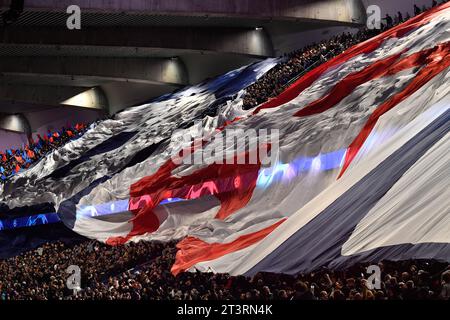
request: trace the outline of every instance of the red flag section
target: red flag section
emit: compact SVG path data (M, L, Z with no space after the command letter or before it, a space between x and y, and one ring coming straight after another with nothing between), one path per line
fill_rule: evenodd
M447 3L430 10L415 17L402 24L390 29L383 33L369 40L356 45L345 52L314 69L306 74L294 83L278 96L268 101L257 108L252 114L258 114L261 110L278 107L294 99L302 92L309 87L327 71L334 67L346 62L355 57L362 54L367 54L376 50L385 41L391 38L398 38L402 37L413 30L424 25L440 14L440 12L450 7L450 3Z
M360 85L383 76L387 74L393 64L398 61L403 52L380 60L379 60L362 70L354 73L347 76L334 87L323 97L313 102L293 115L297 117L303 117L321 113L335 106L356 89Z
M334 107L351 93L359 86L370 81L386 76L393 75L405 70L415 67L425 67L418 74L416 78L401 92L376 109L365 126L362 131L348 149L344 165L339 177L344 173L368 136L380 116L394 107L419 89L435 76L448 67L448 54L450 45L449 43L445 43L430 49L424 50L405 57L402 56L406 50L400 53L378 61L360 71L351 74L347 76L335 86L323 97L313 102L296 113L295 116L300 117L310 116L316 114L321 113ZM447 60L447 61L441 64L441 60Z
M413 80L408 84L406 88L392 97L376 109L369 118L362 130L350 145L347 151L343 167L339 176L340 178L344 173L362 146L381 116L409 97L425 85L436 76L449 67L450 67L450 43L447 42L432 49L423 51L417 54L411 56L405 59L394 66L395 70L417 63L420 61L424 61L426 65L422 68Z
M206 195L215 195L222 203L215 219L224 219L248 204L255 188L261 163L259 156L256 164L238 164L238 156L236 155L230 164L219 164L215 163L186 176L178 177L172 175L172 171L179 166L170 159L154 174L144 178L131 186L130 193L131 197L130 204L130 209L135 215L131 221L133 225L131 232L125 237L108 238L107 243L112 245L123 244L135 236L155 231L160 227L160 222L152 210L164 200L170 198L196 199ZM250 159L248 150L245 154L245 159ZM260 146L265 149L271 146ZM135 202L143 202L136 206Z
M228 254L248 247L258 242L264 238L285 221L287 219L283 219L278 222L266 228L250 234L246 234L229 243L207 243L195 237L188 237L177 244L178 251L176 255L176 261L170 271L175 275L187 270L194 265L200 262L213 260Z

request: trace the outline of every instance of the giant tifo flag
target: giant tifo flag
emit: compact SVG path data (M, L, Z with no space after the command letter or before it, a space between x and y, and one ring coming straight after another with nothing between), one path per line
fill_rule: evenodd
M279 62L270 60L235 71L215 80L122 112L113 119L97 123L81 138L52 153L32 168L14 177L2 189L0 201L9 210L49 203L56 207L59 217L65 225L82 235L114 245L143 240L179 240L173 273L196 270L250 275L262 271L294 274L323 267L343 268L357 262L412 259L435 259L450 261L450 84L450 3L435 8L349 50L304 75L279 96L253 110L243 111L241 98L246 86ZM267 165L260 159L252 164L180 164L173 161L172 134L177 129L200 130L206 136L215 136L236 129L279 129L279 151L275 162ZM203 145L217 143L212 139Z

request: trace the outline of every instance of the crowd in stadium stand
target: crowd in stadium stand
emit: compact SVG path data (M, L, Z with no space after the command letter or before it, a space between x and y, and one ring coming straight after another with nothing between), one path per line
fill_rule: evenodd
M306 72L340 54L349 48L393 27L410 19L410 14L403 15L400 11L396 16L392 18L388 13L382 20L381 25L381 29L373 29L363 28L354 34L349 33L345 33L319 43L310 45L286 55L284 61L278 64L253 84L247 88L246 92L243 97L243 110L249 110L267 101L271 98L275 97L285 90L286 86L294 79ZM420 8L414 4L414 12L416 16L429 9L425 7ZM438 1L432 1L432 8L438 5ZM444 0L440 3L448 2L448 0Z
M131 243L123 246L111 247L97 242L88 241L72 246L67 246L59 242L46 244L42 247L7 260L0 260L0 300L129 300L316 300L450 300L450 265L433 261L384 262L378 264L381 270L380 288L369 289L367 265L357 265L347 270L338 272L325 269L312 273L295 276L261 273L251 278L242 276L234 277L224 274L187 272L174 276L170 273L170 269L175 260L176 247L174 243L145 242ZM81 287L75 292L67 288L66 282L69 276L65 270L72 265L80 266L81 272Z
M59 131L49 132L43 137L38 134L35 142L31 137L28 144L24 148L18 149L9 149L4 152L0 152L0 182L6 180L11 176L22 170L26 169L50 152L60 147L69 141L78 137L83 134L87 127L85 124L80 123L68 128L63 128Z
M316 44L311 45L291 53L286 56L284 62L279 63L265 74L253 84L247 88L246 92L243 97L243 110L249 110L265 102L271 98L278 96L285 88L291 80L300 75L304 72L317 66L333 57L338 55L351 46L369 38L376 33L365 29L354 35L347 33L336 36L329 40Z

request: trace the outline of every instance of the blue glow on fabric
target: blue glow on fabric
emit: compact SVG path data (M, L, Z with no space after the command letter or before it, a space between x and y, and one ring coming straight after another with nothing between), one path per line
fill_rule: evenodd
M342 149L334 152L319 155L315 157L301 157L296 159L290 163L285 164L280 162L271 167L260 170L256 184L258 188L266 188L273 183L286 183L290 181L295 177L307 172L324 172L341 167L344 159L346 150ZM129 199L125 199L96 205L81 206L77 212L77 216L86 218L104 216L129 211ZM60 221L56 213L43 214L7 220L0 220L0 230L12 229L59 222ZM162 201L160 205L189 200L177 198L169 198Z
M285 164L278 162L274 166L260 170L260 172L257 181L257 188L266 188L273 183L280 182L288 182L295 177L307 172L325 172L331 170L336 169L341 167L346 153L346 149L342 149L331 153L321 154L315 157L301 157L296 159L290 163Z
M103 204L94 205L88 206L81 206L77 212L77 216L86 217L92 217L108 215L129 211L129 199L125 199L127 200L122 200L110 202ZM160 205L177 202L184 201L186 199L174 198L169 198L162 201Z
M13 219L6 219L0 220L0 230L8 230L27 227L31 227L41 225L55 223L60 221L56 213L45 213L47 214L42 214L25 217L20 217Z

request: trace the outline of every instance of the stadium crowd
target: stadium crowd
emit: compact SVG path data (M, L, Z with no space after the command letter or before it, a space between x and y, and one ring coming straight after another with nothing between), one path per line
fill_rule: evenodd
M290 82L304 72L325 62L331 58L338 55L353 45L370 38L378 32L371 31L367 29L363 29L356 34L346 33L336 36L329 40L307 46L302 49L293 52L285 56L283 62L279 63L246 89L246 92L243 97L243 109L248 110L253 108L280 94Z
M393 27L410 19L409 12L405 16L399 11L396 16L392 18L388 13L382 20L380 29L374 29L362 28L356 33L345 33L324 41L307 46L299 50L290 53L284 56L283 62L279 63L253 84L248 87L243 97L243 110L249 110L277 96L284 91L287 86L292 80L297 78L306 72L340 54L349 48ZM425 7L420 8L414 4L414 10L415 16L430 9ZM438 6L438 1L432 0L432 7ZM449 2L447 0L442 0L441 3Z
M0 182L4 181L21 170L29 168L34 163L38 161L48 153L62 146L72 139L75 139L81 135L86 131L87 127L85 124L80 123L68 128L63 127L60 131L49 132L43 137L38 134L35 142L33 138L29 138L29 143L21 149L9 149L4 152L0 152Z
M191 272L182 273L175 277L170 273L170 269L175 260L176 247L174 243L147 242L131 243L124 246L111 247L98 242L87 241L71 246L58 242L46 244L37 249L6 260L0 260L0 300L195 300L389 300L450 300L450 265L433 261L384 262L378 264L381 270L381 283L378 289L369 289L368 281L367 265L357 265L345 271L333 271L325 269L312 273L295 276L261 273L251 278L242 276L234 277L224 274ZM80 266L81 272L81 283L80 290L69 290L66 284L69 274L65 270L72 265Z

